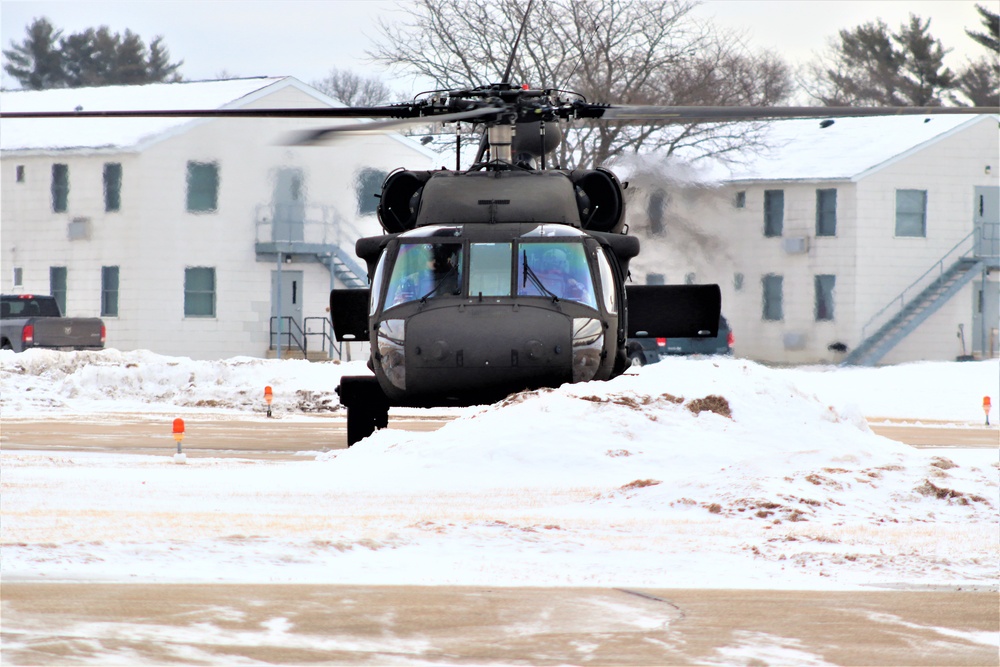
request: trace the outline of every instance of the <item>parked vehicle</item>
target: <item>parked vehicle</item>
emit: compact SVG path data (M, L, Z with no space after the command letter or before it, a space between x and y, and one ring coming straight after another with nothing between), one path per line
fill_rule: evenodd
M31 348L45 348L67 350L103 349L106 338L106 327L100 318L63 318L54 296L22 294L0 296L0 347L18 352Z
M718 335L713 338L637 338L629 339L628 346L629 357L633 365L640 366L659 361L661 356L672 355L731 355L734 342L734 335L725 317L721 315Z

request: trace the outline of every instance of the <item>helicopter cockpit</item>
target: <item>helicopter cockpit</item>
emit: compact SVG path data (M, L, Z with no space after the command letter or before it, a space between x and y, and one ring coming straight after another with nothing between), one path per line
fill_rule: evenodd
M376 268L372 283L370 313L375 314L384 291L383 311L416 301L422 303L457 297L463 299L538 297L559 302L570 302L597 310L600 298L608 312L616 313L614 282L610 265L602 252L585 244L587 236L578 230L563 226L525 225L505 238L463 241L461 226L422 228L400 235L393 260L391 252L383 255ZM588 257L598 256L596 278Z

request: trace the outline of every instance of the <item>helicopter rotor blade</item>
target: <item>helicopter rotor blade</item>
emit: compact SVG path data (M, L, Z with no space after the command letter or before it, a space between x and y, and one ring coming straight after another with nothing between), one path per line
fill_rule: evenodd
M714 122L784 118L824 118L912 115L963 114L1000 114L999 107L809 107L805 106L777 107L665 106L585 105L578 113L579 117L634 123L672 122L677 123Z
M28 111L22 112L0 111L0 118L9 119L56 119L79 118L409 118L420 114L422 110L418 106L406 104L372 107L262 108L135 110L85 110L81 109L62 111Z
M290 145L313 145L333 140L339 137L369 134L378 134L395 131L406 127L437 122L445 123L484 117L502 112L503 108L489 106L459 112L440 114L430 114L417 117L370 122L299 131L290 134L283 143Z

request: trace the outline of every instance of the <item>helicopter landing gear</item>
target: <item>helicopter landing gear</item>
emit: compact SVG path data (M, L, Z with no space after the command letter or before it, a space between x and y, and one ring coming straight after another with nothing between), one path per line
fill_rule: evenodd
M347 439L349 448L378 429L387 427L389 403L374 377L366 376L349 376L341 378L341 382L337 389L341 402L347 409Z

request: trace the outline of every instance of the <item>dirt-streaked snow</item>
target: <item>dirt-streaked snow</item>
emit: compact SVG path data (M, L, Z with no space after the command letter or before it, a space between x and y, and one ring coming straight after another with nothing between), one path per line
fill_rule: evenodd
M589 383L515 395L498 405L450 412L459 417L432 434L382 430L352 449L327 452L298 463L192 458L183 467L162 456L3 451L2 570L3 579L123 581L232 581L403 584L551 585L844 589L874 585L997 585L1000 550L997 450L917 450L871 433L864 418L947 421L957 426L983 424L982 397L997 402L1000 362L922 363L875 369L771 369L742 359L668 359L605 383ZM361 365L240 358L214 362L110 350L100 353L0 352L0 408L3 418L84 419L107 412L261 418L263 385L274 387L276 409L284 418L311 419L314 411L339 411L333 390L341 373L365 372Z

